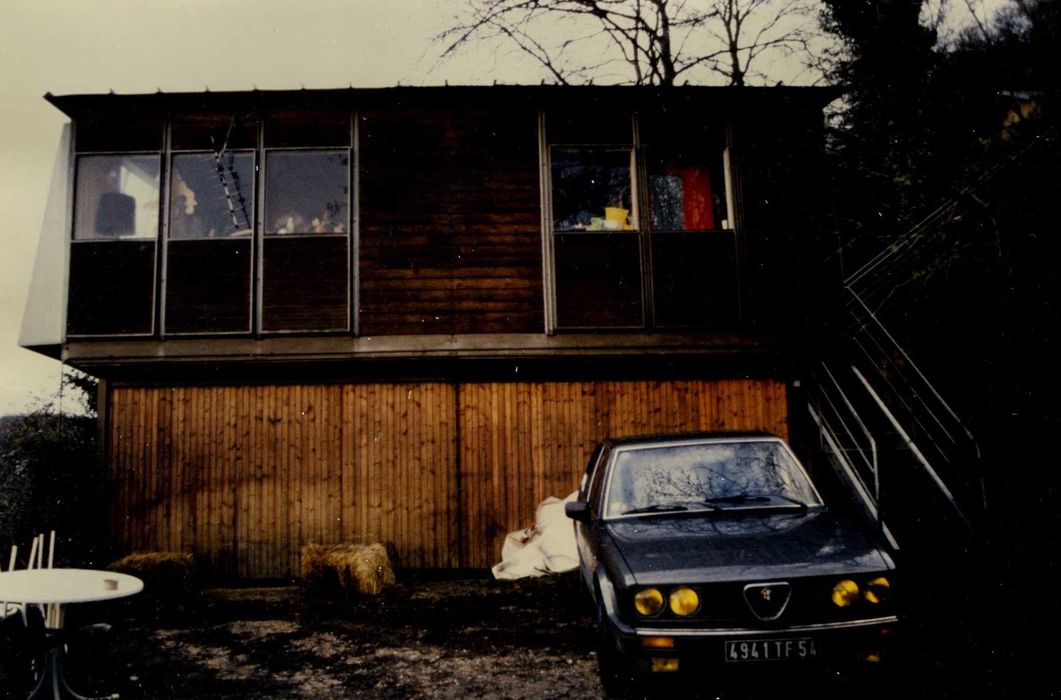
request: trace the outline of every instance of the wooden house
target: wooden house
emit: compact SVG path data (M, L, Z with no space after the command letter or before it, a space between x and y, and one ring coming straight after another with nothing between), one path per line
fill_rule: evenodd
M680 88L491 86L46 97L71 120L62 140L21 344L100 378L100 416L112 535L119 550L193 551L214 576L273 580L297 573L302 544L381 540L392 544L402 567L486 567L497 561L505 532L530 525L541 499L573 491L592 447L605 436L696 430L763 430L788 435L791 366L779 332L795 278L825 206L819 168L823 106L833 94L820 88Z

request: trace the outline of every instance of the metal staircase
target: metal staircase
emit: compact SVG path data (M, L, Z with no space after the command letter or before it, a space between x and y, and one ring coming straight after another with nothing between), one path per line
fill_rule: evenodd
M819 448L829 458L841 479L852 489L866 514L880 524L882 532L895 550L916 543L927 522L936 534L945 529L960 537L971 535L986 508L980 465L980 450L975 438L905 350L850 288L846 289L853 299L848 337L838 341L833 356L808 369L803 384L807 412L817 432Z

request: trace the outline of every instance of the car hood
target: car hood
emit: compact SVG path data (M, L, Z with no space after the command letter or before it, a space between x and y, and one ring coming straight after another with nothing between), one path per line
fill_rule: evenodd
M826 510L778 513L742 513L670 514L604 522L602 535L610 539L637 583L643 585L688 582L715 582L859 573L891 568L891 560L880 549L865 529L848 519L838 517Z

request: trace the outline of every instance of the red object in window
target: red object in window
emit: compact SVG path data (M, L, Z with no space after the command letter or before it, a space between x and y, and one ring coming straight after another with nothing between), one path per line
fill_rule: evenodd
M700 167L683 167L674 169L675 174L681 178L683 198L683 210L685 230L708 230L716 228L710 179L708 169Z

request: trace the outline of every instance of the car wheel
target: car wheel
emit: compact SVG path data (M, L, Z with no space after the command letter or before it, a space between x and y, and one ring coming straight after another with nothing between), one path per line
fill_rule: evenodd
M598 601L595 628L597 661L599 674L603 690L606 698L625 699L635 697L636 693L636 679L623 667L617 650L615 637L608 624L605 610L602 602Z

